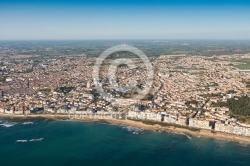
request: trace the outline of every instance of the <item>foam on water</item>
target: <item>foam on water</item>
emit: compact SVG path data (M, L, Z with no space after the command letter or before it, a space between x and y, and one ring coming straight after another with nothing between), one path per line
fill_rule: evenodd
M44 140L44 138L40 138L38 139L34 139L28 140L31 142L39 142L43 140Z
M239 142L239 146L246 147L247 147L249 146L250 145L243 142Z
M23 143L28 142L28 140L17 140L16 143Z
M182 133L180 133L186 136L187 138L191 140L192 138L192 137L186 134Z
M35 123L31 122L23 122L22 124L26 125L33 124Z
M119 126L120 126L124 129L125 129L130 132L131 132L136 135L140 133L142 133L143 129L142 129L135 127L124 125L122 124L110 123L110 125Z
M0 125L1 126L6 127L7 128L15 126L17 123L11 122L5 122L1 124Z
M137 135L143 131L142 129L130 126L123 126L123 128L124 128L128 131L133 133L133 134Z
M44 140L44 138L39 138L37 139L23 140L17 140L16 143L21 143L34 142L39 142Z

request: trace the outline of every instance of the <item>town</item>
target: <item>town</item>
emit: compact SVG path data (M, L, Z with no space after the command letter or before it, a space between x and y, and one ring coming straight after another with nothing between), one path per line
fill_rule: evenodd
M187 127L197 129L211 130L213 132L222 132L244 136L250 136L250 121L249 116L240 116L232 114L232 110L225 104L228 100L248 95L249 93L250 70L242 70L236 67L245 63L239 60L250 59L250 54L209 56L167 55L162 55L159 57L150 57L154 70L154 81L149 93L143 99L136 103L128 106L120 105L113 105L107 101L96 91L92 74L96 58L83 55L75 55L59 56L51 58L42 58L38 55L31 56L23 55L6 55L1 52L0 81L1 100L0 105L0 114L17 115L45 114L58 115L68 115L74 118L124 119L139 120L145 120ZM106 92L116 98L123 98L128 99L139 93L143 90L146 79L146 72L145 67L139 58L131 58L138 67L132 70L128 69L127 65L121 65L117 70L117 78L120 84L127 85L132 78L137 82L137 86L130 89L124 93L115 91L107 79L106 72L113 59L107 59L102 66L100 76L101 80L100 84Z

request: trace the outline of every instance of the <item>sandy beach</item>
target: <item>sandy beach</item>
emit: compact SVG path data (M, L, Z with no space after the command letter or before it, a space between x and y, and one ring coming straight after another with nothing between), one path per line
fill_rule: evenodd
M69 118L69 116L67 115L54 115L44 114L24 115L16 115L0 114L0 117L17 118L25 118L23 119L30 118L46 118L56 120L68 120L72 121L89 122L98 122L113 123L119 125L125 125L134 127L139 128L145 130L149 130L165 132L186 134L190 136L200 137L211 138L229 141L244 143L246 144L250 144L250 137L247 137L239 136L227 133L218 132L214 133L209 130L200 129L199 131L193 131L185 128L181 128L174 126L161 126L157 124L153 125L146 124L140 121L127 120L113 119L96 119L92 118L76 119Z

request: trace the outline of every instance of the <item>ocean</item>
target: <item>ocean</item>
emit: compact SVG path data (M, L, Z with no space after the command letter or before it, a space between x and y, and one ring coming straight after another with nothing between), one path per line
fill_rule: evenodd
M141 165L146 166L164 166L168 165L173 166L194 166L198 165L207 166L215 165L236 166L249 166L250 160L250 145L206 138L190 137L186 135L169 133L162 133L155 131L145 131L137 128L112 124L89 123L66 121L56 121L45 119L32 119L28 120L0 119L0 166L14 166L18 165L33 166L33 165L40 166L48 165L59 166L95 166L99 165L106 166L126 166L130 165L137 166Z

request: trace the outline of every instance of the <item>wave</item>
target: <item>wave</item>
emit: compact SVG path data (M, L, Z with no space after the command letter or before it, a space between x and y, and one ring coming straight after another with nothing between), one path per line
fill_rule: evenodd
M184 134L187 138L191 140L192 138L192 137L186 134Z
M239 144L239 146L244 147L249 147L249 144L247 144L243 142L240 141Z
M40 138L38 139L34 139L28 140L31 142L39 142L43 140L44 140L44 138Z
M137 135L138 134L142 132L143 130L142 129L130 126L123 126L123 129L124 127L127 131L132 132L132 133Z
M133 134L138 135L139 133L135 131L134 130Z
M128 125L122 124L113 123L109 123L109 125L119 126L123 128L124 129L125 129L130 132L131 132L136 135L138 135L138 134L143 132L143 129L137 128L138 127L133 127Z
M35 123L33 122L23 122L22 124L26 125L33 124Z
M184 133L176 133L179 134L186 136L189 140L190 139L191 141L192 137L191 136Z
M34 142L39 142L44 140L44 138L40 138L38 139L23 140L17 140L16 143L21 143Z
M6 127L7 128L15 126L17 123L11 122L5 122L1 124L0 125L1 126Z
M16 143L23 143L28 142L28 140L17 140Z

